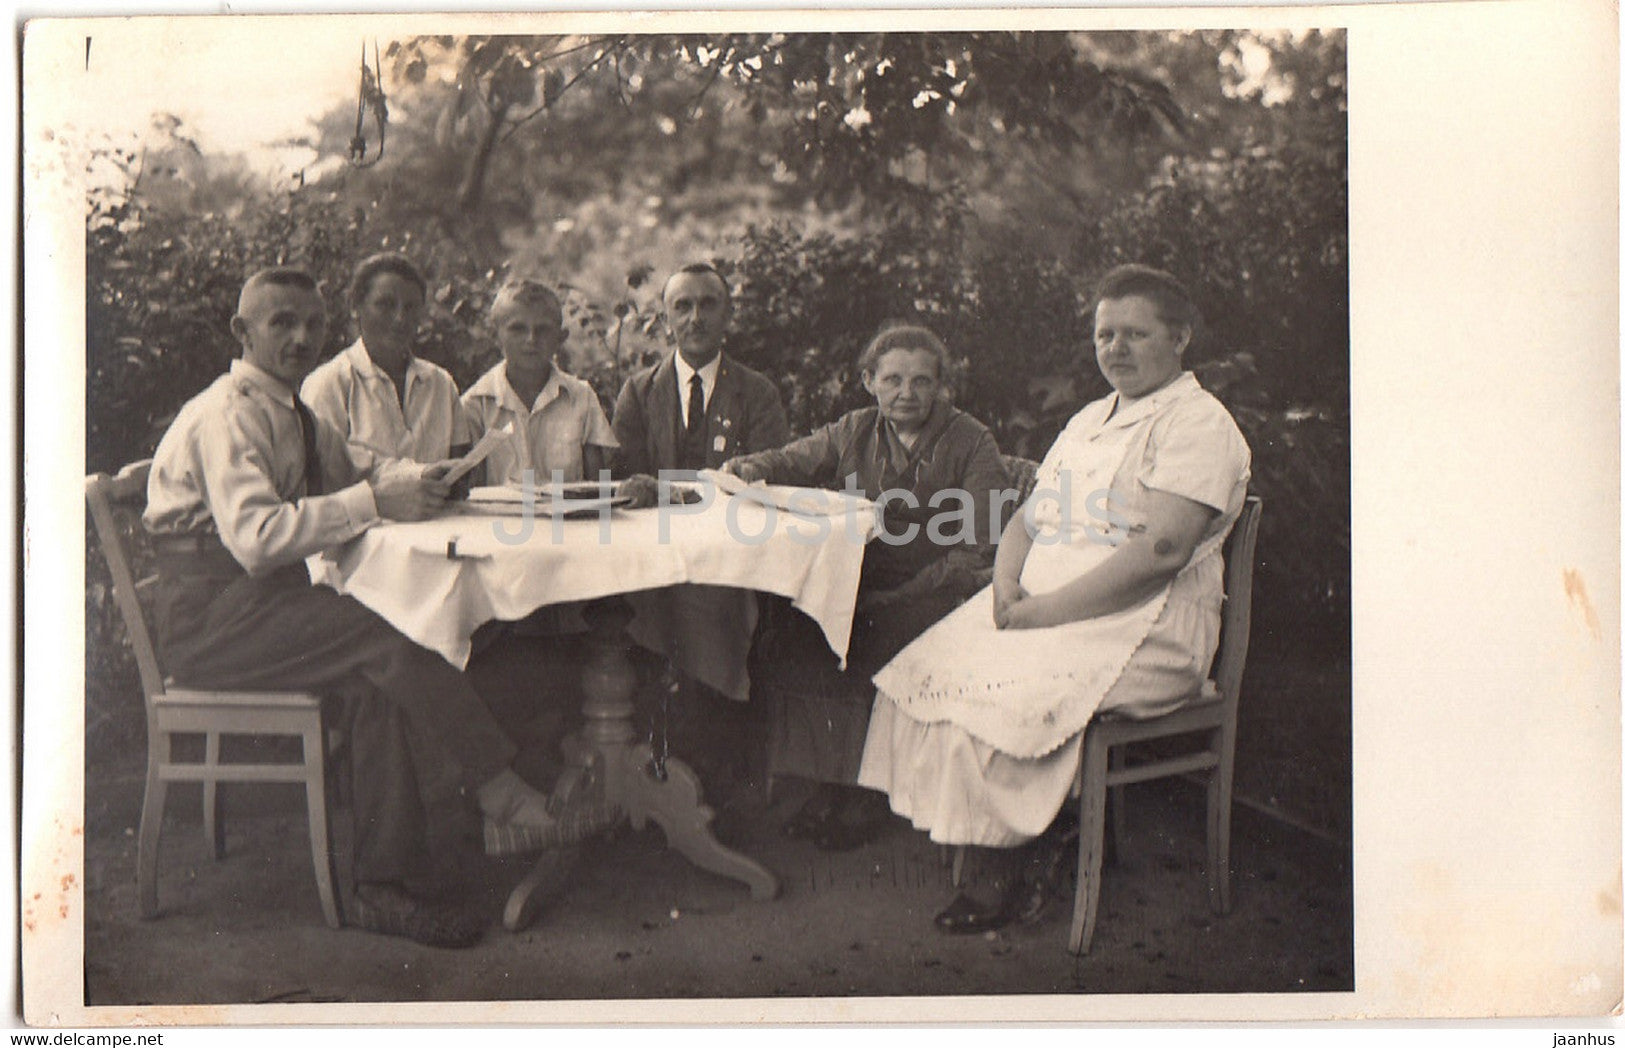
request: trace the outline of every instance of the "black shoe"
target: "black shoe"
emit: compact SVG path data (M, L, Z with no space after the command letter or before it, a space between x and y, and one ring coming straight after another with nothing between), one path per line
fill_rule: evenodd
M1017 913L1017 920L1024 924L1037 923L1043 916L1051 901L1062 894L1067 873L1076 850L1077 830L1075 826L1068 832L1058 832L1041 837L1032 848L1022 870L1021 900Z
M838 797L826 787L819 787L781 827L782 836L792 839L817 838L834 817L838 806Z
M813 839L815 847L823 851L851 851L877 840L890 822L890 809L878 794L866 792L855 798L848 796L833 816L827 819Z
M375 933L408 938L423 945L440 948L466 948L479 941L484 932L484 923L449 906L426 903L415 898L398 885L370 883L357 886L350 914L352 926Z
M1018 896L1006 891L998 904L991 906L984 905L967 894L961 893L942 911L934 919L937 928L945 934L977 934L1002 928L1017 919L1020 903Z
M1040 922L1057 892L1057 885L1047 878L1040 877L1032 880L1024 880L1021 886L1015 911L1015 920L1022 924L1034 924Z

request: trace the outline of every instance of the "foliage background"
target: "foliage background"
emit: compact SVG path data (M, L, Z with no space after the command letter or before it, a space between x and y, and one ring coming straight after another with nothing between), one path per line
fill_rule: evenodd
M341 292L357 259L382 248L407 251L430 276L431 296L419 351L466 384L498 358L481 322L492 291L510 272L542 277L567 292L569 368L590 379L608 404L626 373L665 350L656 315L658 283L674 266L701 256L721 263L736 286L736 321L729 351L778 380L795 429L803 432L864 399L850 362L882 319L919 315L946 338L958 361L954 398L993 428L1006 451L1038 459L1069 415L1108 388L1094 366L1085 297L1091 282L1114 263L1140 260L1177 273L1195 292L1206 324L1187 362L1234 414L1254 452L1253 490L1265 499L1238 774L1241 794L1333 836L1349 834L1349 480L1347 146L1344 38L1341 33L1279 34L1224 30L1188 33L1041 33L415 38L385 44L368 92L362 148L356 151L354 109L312 115L311 164L275 182L238 157L207 153L176 118L89 148L86 240L87 471L108 470L150 453L176 410L236 354L227 326L243 276L273 261L304 264L329 288L334 352L353 338ZM89 740L140 738L138 693L97 557L88 557ZM379 107L387 109L383 155L378 150Z

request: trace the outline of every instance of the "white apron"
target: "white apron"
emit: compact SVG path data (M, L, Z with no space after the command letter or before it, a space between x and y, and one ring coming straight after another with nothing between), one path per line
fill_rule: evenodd
M1085 727L1163 611L1171 582L1146 601L1115 613L1046 629L998 631L993 624L991 587L982 591L910 645L873 677L878 689L908 717L927 723L948 721L1005 754L1023 758L1041 757ZM1107 426L1079 431L1070 425L1039 467L1035 493L1025 509L1037 535L1020 577L1023 587L1035 595L1062 587L1106 560L1133 527L1143 522L1144 487L1135 479L1151 432L1150 425ZM1182 572L1188 572L1221 549L1223 533L1200 545Z

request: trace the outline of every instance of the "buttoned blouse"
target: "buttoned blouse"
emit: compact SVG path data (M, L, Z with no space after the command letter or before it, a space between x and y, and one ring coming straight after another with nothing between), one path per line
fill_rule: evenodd
M522 484L526 468L533 471L534 484L551 482L557 469L565 482L583 480L582 447L589 445L612 449L620 446L593 388L586 382L555 367L533 403L527 408L507 378L507 364L504 360L483 375L463 394L462 402L469 422L471 439L477 441L486 433L513 421L514 434L492 450L486 462L488 484Z
M152 534L217 534L227 549L249 574L262 574L303 559L354 537L379 519L370 486L360 478L394 467L394 462L354 453L337 430L318 418L314 424L326 495L305 497L304 441L292 391L277 379L240 358L232 368L184 406L157 447L150 472L144 524Z
M1034 495L1026 505L1041 546L1075 550L1115 546L1143 521L1145 493L1153 489L1179 495L1219 511L1203 535L1191 563L1199 561L1204 546L1221 543L1242 508L1249 478L1250 452L1231 415L1185 371L1160 390L1126 403L1115 393L1085 406L1068 424L1039 468Z
M453 378L444 368L413 356L406 370L404 398L400 396L391 377L371 357L360 339L312 372L302 385L301 396L316 417L325 420L353 443L376 455L432 463L449 457L451 447L470 443L469 424Z

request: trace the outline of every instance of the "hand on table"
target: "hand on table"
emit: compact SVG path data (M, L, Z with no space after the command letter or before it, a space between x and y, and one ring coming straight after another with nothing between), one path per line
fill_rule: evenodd
M623 479L616 490L619 495L629 498L628 509L641 509L657 505L659 496L659 484L654 478L646 474L636 474Z
M766 482L768 478L766 472L763 468L744 459L736 457L723 463L721 470L739 478L747 483Z

